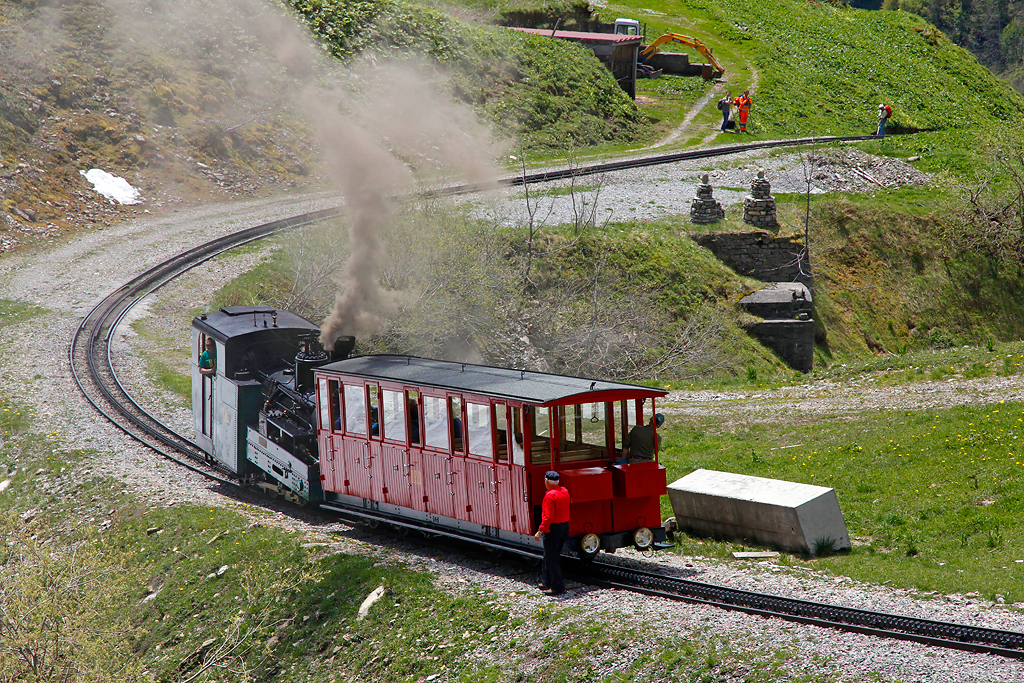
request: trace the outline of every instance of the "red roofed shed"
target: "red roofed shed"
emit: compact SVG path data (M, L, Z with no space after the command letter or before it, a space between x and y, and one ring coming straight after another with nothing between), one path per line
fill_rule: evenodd
M636 71L637 59L643 36L572 31L510 27L514 30L577 42L589 49L606 65L622 88L634 99L636 94Z

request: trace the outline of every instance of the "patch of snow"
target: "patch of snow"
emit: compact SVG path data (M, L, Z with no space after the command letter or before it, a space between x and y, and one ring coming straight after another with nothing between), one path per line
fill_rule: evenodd
M94 168L87 171L79 171L92 185L96 192L121 204L136 204L142 201L140 191L132 186L124 179L99 169Z

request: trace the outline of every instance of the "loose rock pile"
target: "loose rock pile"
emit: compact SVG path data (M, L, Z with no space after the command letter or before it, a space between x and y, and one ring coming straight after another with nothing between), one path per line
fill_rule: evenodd
M896 158L869 155L855 148L838 148L819 153L815 152L808 155L806 160L809 167L800 170L809 170L813 187L822 192L866 192L884 188L911 185L925 185L931 180L929 175L914 168L908 161L917 161L919 157L911 157L906 160Z
M744 199L743 221L759 228L773 228L777 226L776 205L774 198L770 193L771 185L765 177L764 171L758 171L757 178L751 183L751 194Z
M705 174L701 176L701 183L697 184L696 196L691 200L690 217L690 222L696 224L709 224L724 219L725 213L721 203L713 199L713 190L709 182L709 176Z

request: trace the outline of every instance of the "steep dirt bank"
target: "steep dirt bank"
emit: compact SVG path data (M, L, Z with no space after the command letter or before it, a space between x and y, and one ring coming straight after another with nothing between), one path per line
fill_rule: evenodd
M83 228L106 226L141 214L161 212L190 203L256 195L271 189L318 187L316 151L299 119L279 106L268 106L265 91L283 87L282 78L255 53L245 61L230 59L226 45L218 57L201 35L178 34L170 27L154 37L155 26L116 13L118 4L76 0L59 4L0 1L0 252L56 237ZM123 178L141 192L141 204L123 205L98 194L79 172L98 168Z

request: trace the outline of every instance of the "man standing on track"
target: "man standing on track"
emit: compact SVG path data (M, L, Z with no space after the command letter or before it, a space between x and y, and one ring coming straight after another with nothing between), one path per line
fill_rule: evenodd
M748 90L744 90L743 94L735 99L735 105L738 111L739 133L746 133L746 126L752 101Z
M549 470L545 475L546 492L542 502L542 519L534 538L540 540L542 533L544 551L542 588L546 594L554 596L566 592L561 570L560 559L561 549L568 536L570 513L570 496L568 491L559 484L559 472Z

